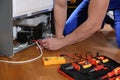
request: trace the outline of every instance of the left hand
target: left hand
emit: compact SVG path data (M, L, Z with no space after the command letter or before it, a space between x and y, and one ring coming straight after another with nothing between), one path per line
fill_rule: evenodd
M39 41L38 41L42 46L43 47L49 50L57 50L62 48L63 47L64 47L63 43L64 45L63 38L47 38Z

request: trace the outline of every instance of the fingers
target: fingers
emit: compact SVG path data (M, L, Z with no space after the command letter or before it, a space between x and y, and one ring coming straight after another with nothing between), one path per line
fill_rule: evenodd
M42 40L37 40L38 43L41 44Z
M42 45L47 41L44 40L37 40L38 43Z
M49 48L48 45L48 41L49 40L46 39L38 41L42 47L48 49Z
M48 49L49 47L47 43L48 42L45 42L41 45L45 48Z

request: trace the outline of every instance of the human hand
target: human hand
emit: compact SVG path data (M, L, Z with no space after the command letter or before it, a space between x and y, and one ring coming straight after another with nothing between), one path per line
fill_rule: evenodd
M55 38L64 38L64 35L56 35Z
M47 38L39 41L38 41L42 47L43 47L49 50L57 50L65 46L63 45L64 43L63 38Z

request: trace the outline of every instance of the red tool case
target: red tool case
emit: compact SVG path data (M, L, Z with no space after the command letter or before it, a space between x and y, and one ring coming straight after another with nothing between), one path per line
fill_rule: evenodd
M95 67L93 66L92 66L86 69L82 69L78 71L79 70L75 70L74 68L72 69L73 68L69 69L66 68L72 65L72 63L62 64L58 70L58 72L59 72L70 80L102 80L101 77L105 75L109 72L113 70L115 68L119 66L120 66L120 64L117 62L108 57L104 56L104 57L109 59L110 60L106 63L101 63L104 65L109 69L106 70L102 69L98 71L90 72L90 70L91 70ZM103 80L107 80L109 79L105 79ZM77 63L76 61L75 63Z

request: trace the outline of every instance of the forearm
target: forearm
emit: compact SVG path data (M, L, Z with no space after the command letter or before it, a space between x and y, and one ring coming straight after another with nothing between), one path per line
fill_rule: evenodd
M66 20L67 12L67 1L65 0L55 0L54 9L55 25L55 29L56 37L58 37L58 38L62 36L63 34L63 32Z
M64 41L63 46L65 46L76 43L77 42L84 40L89 37L94 33L101 28L101 25L105 16L108 6L109 2L109 0L91 0L89 5L88 14L88 19L81 25L75 30L70 34L64 37L66 38L63 38L63 43Z
M84 23L74 31L70 34L69 34L66 36L65 37L63 40L63 46L65 46L73 44L84 40L91 36L93 34L100 29L100 25L96 24L88 24L87 21Z

